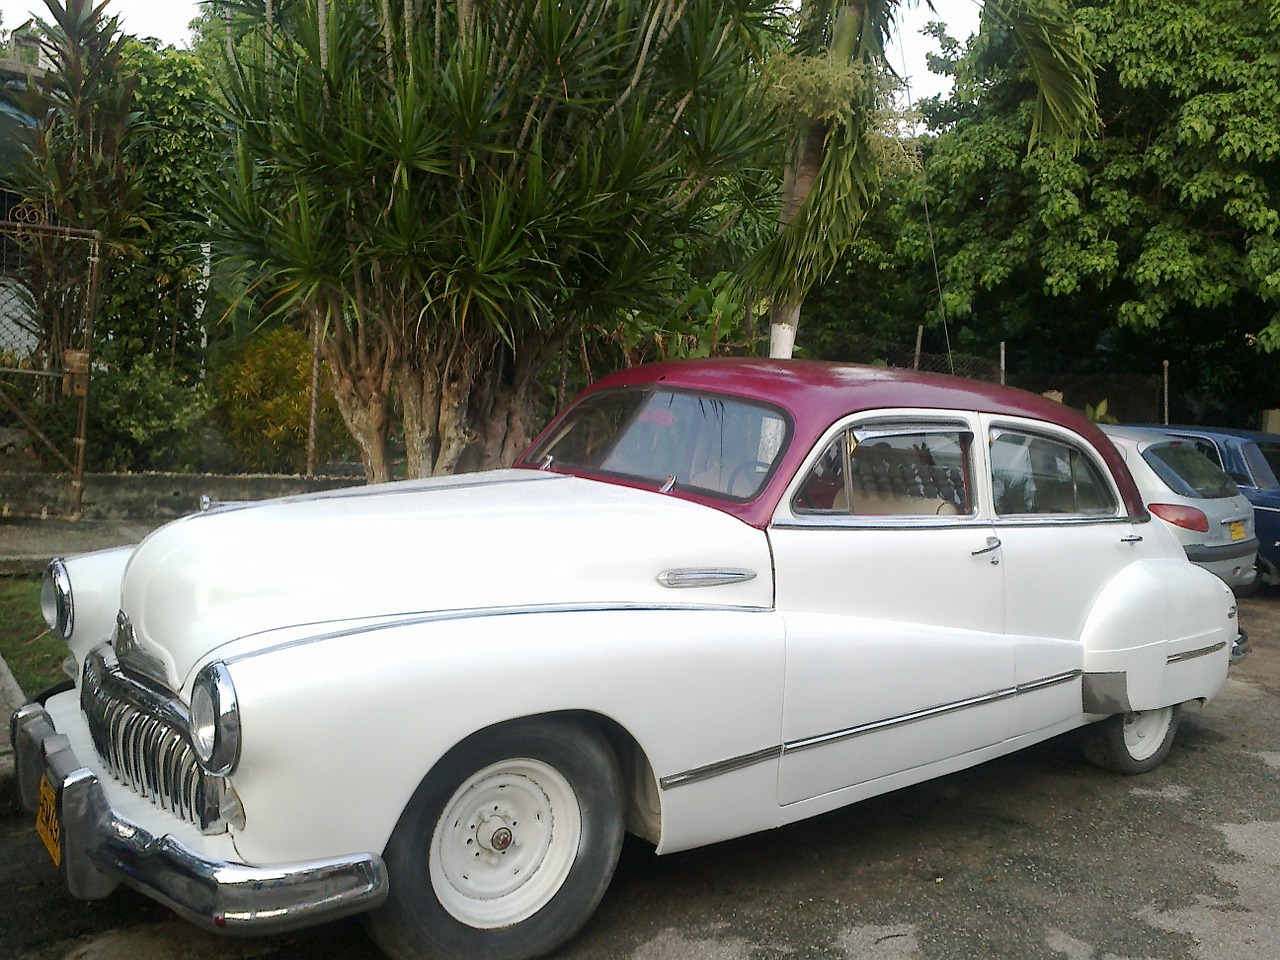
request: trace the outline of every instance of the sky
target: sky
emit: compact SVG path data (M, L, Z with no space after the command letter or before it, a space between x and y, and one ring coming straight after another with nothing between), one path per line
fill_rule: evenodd
M947 23L951 35L963 40L976 30L980 5L978 0L933 0L937 14L930 14L923 4L908 1L903 4L903 18L899 34L899 42L889 54L894 69L909 78L912 101L943 90L944 81L926 70L925 55L928 50L936 51L936 43L919 36L919 29L927 20L940 19ZM108 11L120 17L126 31L141 36L153 36L174 46L185 46L188 39L187 25L199 13L197 0L110 0ZM48 12L42 0L0 0L0 10L6 30L18 26L33 14L43 17Z

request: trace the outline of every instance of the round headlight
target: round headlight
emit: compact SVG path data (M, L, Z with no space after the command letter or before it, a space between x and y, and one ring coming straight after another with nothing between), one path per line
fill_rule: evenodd
M65 563L60 559L54 559L47 567L42 579L41 594L41 604L43 616L51 631L64 640L69 639L74 627L74 608L70 578Z
M218 776L229 774L238 762L240 743L240 728L238 707L234 687L225 664L216 661L202 668L194 681L190 707L190 733L191 743L199 763L208 773Z

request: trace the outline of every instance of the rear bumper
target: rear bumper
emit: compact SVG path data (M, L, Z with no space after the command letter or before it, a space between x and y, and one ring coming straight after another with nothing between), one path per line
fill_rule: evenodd
M1260 541L1256 538L1226 544L1214 546L1199 544L1186 545L1184 549L1189 560L1197 564L1234 560L1241 560L1257 554Z
M262 867L206 858L166 835L157 836L113 811L97 776L77 759L67 737L58 733L48 713L39 704L28 704L13 715L10 724L15 754L18 789L23 806L34 814L39 806L42 779L54 792L61 834L59 871L68 892L81 899L103 898L122 882L166 905L196 925L218 932L252 934L276 932L310 926L374 908L386 898L388 887L385 867L379 855L368 854Z

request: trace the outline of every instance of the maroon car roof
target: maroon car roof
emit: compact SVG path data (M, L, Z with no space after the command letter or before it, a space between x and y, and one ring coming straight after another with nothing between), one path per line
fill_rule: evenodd
M824 431L837 420L851 412L912 407L970 411L1026 417L1056 424L1077 432L1091 442L1115 476L1129 515L1147 515L1137 488L1116 449L1091 422L1067 406L1029 392L963 378L880 367L807 360L774 360L754 358L720 358L647 364L609 374L582 393L582 397L604 390L647 385L711 392L764 402L783 408L792 418L795 433L789 449L774 478L755 500L743 505L707 500L758 527L768 524L787 482Z

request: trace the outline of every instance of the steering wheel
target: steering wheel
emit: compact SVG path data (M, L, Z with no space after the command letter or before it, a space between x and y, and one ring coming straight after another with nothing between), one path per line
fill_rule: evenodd
M767 462L758 460L749 460L738 465L729 475L726 492L730 495L734 495L737 482L747 471L754 471L762 476L770 470L771 464Z

